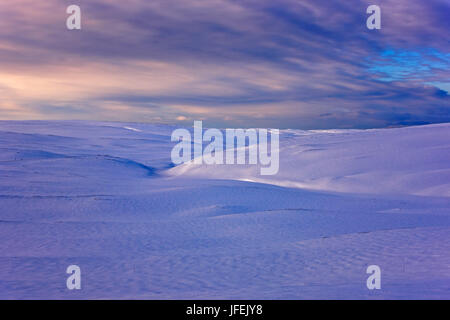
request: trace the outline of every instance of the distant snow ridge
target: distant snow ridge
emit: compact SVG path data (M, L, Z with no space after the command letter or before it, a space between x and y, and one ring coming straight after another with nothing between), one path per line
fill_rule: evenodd
M135 128L129 127L122 127L125 129L132 131L138 132L142 132L143 131Z
M182 175L199 178L226 179L257 182L281 186L350 193L405 194L450 197L450 124L432 125L387 129L355 130L281 130L280 135L280 170L275 176L260 176L258 166L238 165L198 165L188 163L169 169L168 174L174 176Z

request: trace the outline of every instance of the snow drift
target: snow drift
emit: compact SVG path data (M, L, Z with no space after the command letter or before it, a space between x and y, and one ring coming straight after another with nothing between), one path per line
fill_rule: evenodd
M119 299L132 298L155 299L393 299L450 299L450 275L449 124L383 130L283 131L281 135L280 173L260 180L258 167L238 166L195 167L187 164L174 168L170 161L172 127L150 124L65 121L0 121L0 299ZM382 290L368 290L366 286L368 265L379 265L382 273ZM82 290L68 290L66 268L74 264L81 268Z
M404 194L439 196L450 197L450 124L445 124L390 129L356 130L321 130L315 131L285 130L280 135L280 170L275 176L261 176L259 168L251 165L197 165L192 162L170 169L169 174L175 176L181 175L200 178L241 180L266 183L280 186L353 193Z

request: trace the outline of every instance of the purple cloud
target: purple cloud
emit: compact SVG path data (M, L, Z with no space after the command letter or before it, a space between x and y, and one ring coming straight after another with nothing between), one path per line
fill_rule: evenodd
M365 25L367 1L269 1L181 0L85 1L52 1L38 2L19 0L0 4L0 92L3 98L0 104L0 119L84 119L173 122L189 123L194 119L204 119L209 126L249 126L315 128L346 127L378 127L450 121L449 100L445 91L450 80L447 58L450 51L448 37L450 5L447 1L437 0L426 1L382 0L378 2L382 11L382 30L368 30ZM82 7L82 31L65 30L65 7L76 2ZM419 52L430 50L436 54L431 57L419 57L412 65L383 57L387 50L398 52ZM406 70L416 76L413 81L408 77L391 77ZM414 68L425 65L431 66L430 75Z

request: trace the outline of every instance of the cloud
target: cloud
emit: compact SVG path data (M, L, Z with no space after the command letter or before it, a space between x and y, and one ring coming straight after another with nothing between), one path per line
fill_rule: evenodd
M450 121L449 96L441 93L448 87L449 72L448 67L449 41L444 35L449 28L449 2L442 0L419 1L379 0L382 11L382 30L369 31L365 24L367 2L353 0L344 2L281 0L276 2L265 0L182 0L77 1L82 9L82 31L65 30L66 7L74 1L48 0L44 1L17 0L0 4L0 91L3 101L0 105L0 118L83 119L176 122L180 116L189 119L205 119L206 125L320 128L341 127L379 127L408 124Z

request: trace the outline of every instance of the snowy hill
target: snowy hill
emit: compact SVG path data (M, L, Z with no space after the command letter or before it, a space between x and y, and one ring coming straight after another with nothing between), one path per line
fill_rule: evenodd
M260 176L258 167L253 166L199 165L189 163L170 169L170 174L206 178L242 180L273 184L280 186L353 193L400 194L407 194L437 196L450 196L450 124L433 125L392 129L312 131L286 130L280 134L280 172L273 176Z
M450 124L391 129L314 131L286 130L280 133L280 170L278 175L261 177L256 166L202 166L187 164L173 167L170 159L172 126L150 124L65 121L0 121L0 299L54 298L61 299L141 298L156 299L222 298L235 299L329 299L450 298ZM66 289L66 267L72 264L79 265L82 271L82 289L70 291ZM370 291L366 286L366 267L375 264L382 269L382 289Z

